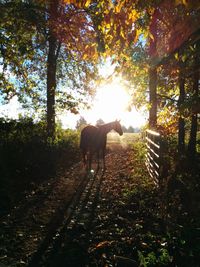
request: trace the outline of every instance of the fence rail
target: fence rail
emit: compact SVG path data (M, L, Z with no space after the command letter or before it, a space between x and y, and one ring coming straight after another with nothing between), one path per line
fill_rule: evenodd
M145 135L147 152L146 157L146 166L150 175L153 179L156 184L159 184L159 182L161 178L161 138L160 133L150 130L146 130L146 137Z

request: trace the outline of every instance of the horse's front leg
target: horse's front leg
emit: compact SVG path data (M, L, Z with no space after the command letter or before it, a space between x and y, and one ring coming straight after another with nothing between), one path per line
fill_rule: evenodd
M103 148L102 153L103 166L103 170L106 170L105 157L105 148L104 150Z
M90 171L91 170L92 162L92 158L93 154L90 150L88 158L88 170Z
M87 170L87 160L88 162L87 157L87 152L88 151L84 150L82 152L82 160L84 169Z
M98 149L97 154L97 170L99 170L99 166L100 162L99 160L100 156L100 151Z
M88 167L85 165L87 164L86 155L87 153L84 149L82 152L82 159L84 167L84 168Z

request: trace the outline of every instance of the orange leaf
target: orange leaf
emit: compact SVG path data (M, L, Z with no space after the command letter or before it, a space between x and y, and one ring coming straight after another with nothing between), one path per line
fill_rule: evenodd
M99 243L96 245L96 248L101 248L109 245L112 244L113 241L103 241Z

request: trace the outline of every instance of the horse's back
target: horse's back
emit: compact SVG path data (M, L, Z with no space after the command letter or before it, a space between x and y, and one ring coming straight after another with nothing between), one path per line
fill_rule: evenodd
M83 150L87 149L90 145L93 145L98 134L98 128L94 126L90 125L86 126L81 132L80 144L80 148Z

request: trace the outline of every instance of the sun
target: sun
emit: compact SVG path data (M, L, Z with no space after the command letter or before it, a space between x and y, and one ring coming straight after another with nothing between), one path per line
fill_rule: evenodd
M130 98L130 97L123 87L116 81L109 84L107 84L99 88L96 97L94 109L98 115L98 116L104 120L109 120L120 119L121 115L127 110L129 104Z
M97 90L95 98L94 98L92 107L88 110L84 110L80 111L80 115L68 114L67 116L64 114L59 117L62 122L63 128L69 128L67 127L75 128L77 120L82 116L86 119L87 123L90 124L96 125L97 120L102 119L106 123L116 120L116 119L121 121L121 124L128 128L130 126L135 128L139 128L146 124L147 118L140 112L139 112L133 107L129 109L132 98L128 91L124 88L122 80L118 78L113 78L112 82L106 84L102 84Z
M97 120L101 118L105 123L118 119L122 121L120 122L127 127L129 126L138 127L145 124L145 118L140 114L133 108L131 112L127 110L130 105L131 101L131 96L124 87L120 79L115 78L112 82L100 86L97 92L93 103L93 107L88 111L83 113L83 115L89 123L95 124Z

